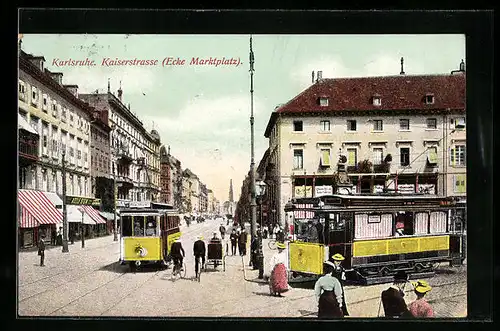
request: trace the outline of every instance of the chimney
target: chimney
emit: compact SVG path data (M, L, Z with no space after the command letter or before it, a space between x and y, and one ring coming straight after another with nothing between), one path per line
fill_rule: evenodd
M313 70L312 73L312 83L314 83L315 72Z
M52 72L51 75L52 79L54 79L58 84L62 85L62 81L63 73L56 72Z
M322 71L317 71L317 79L316 80L317 82L321 80L322 78Z
M62 85L71 92L74 96L78 98L78 85Z
M401 57L401 68L400 75L405 75L404 68L404 59L405 58Z
M118 97L120 101L122 101L122 97L123 91L121 87L121 80L120 82L120 86L118 90Z
M128 103L128 108L130 111L131 108L130 103Z
M108 88L107 92L110 93L110 78L108 78Z
M168 154L170 157L170 146L168 144Z
M465 64L463 59L462 58L459 68L461 69L459 69L461 72L465 72Z

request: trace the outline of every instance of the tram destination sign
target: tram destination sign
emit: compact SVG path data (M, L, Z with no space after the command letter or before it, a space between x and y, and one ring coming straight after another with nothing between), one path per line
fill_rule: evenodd
M72 196L66 196L66 204L73 205L85 205L100 206L101 202L101 199L84 197Z

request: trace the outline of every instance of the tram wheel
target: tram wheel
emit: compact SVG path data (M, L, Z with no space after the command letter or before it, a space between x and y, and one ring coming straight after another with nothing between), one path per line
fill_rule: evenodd
M135 272L137 271L137 267L134 262L130 262L129 265L130 270L131 272Z

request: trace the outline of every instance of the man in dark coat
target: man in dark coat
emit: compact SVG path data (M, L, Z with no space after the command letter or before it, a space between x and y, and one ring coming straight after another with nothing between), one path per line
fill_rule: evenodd
M197 276L198 272L198 259L201 258L202 262L202 267L205 265L206 247L202 236L198 236L198 240L194 242L193 249L193 251L195 259L195 273Z
M381 295L381 304L383 305L385 316L391 318L407 318L411 317L411 314L404 299L404 288L408 280L408 275L403 271L398 271L394 277L394 284L386 290L383 291ZM380 306L379 308L379 314L380 312Z
M45 244L44 240L45 238L45 236L44 235L41 235L38 244L38 254L40 257L40 266L45 266L44 263Z
M231 251L233 256L236 255L236 247L238 240L238 236L235 229L233 227L233 229L230 236L231 246Z
M180 241L180 239L176 239L176 241L171 245L171 249L170 254L173 260L174 264L174 266L178 264L181 268L181 272L183 269L183 259L185 256L185 252Z
M241 256L245 256L246 254L246 246L247 240L248 235L245 229L243 228L239 236L239 251Z

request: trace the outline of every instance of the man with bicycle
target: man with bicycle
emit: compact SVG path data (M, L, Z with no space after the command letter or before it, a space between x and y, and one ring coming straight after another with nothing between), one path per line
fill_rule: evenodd
M176 268L180 268L180 271L183 271L183 259L185 256L185 252L180 241L180 238L177 238L173 244L172 242L171 249L171 253L170 253L173 260L174 266L174 270L176 270Z
M201 261L202 269L205 264L206 248L206 247L202 236L198 236L197 241L194 242L193 251L195 259L195 274L198 275L199 268L199 264L198 264L200 257L202 261L202 263Z

